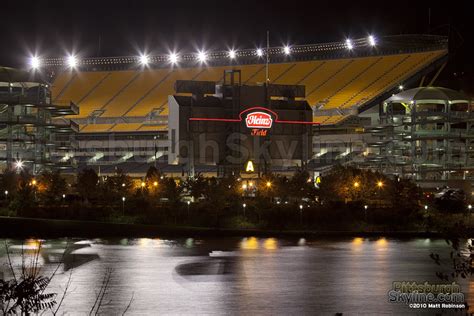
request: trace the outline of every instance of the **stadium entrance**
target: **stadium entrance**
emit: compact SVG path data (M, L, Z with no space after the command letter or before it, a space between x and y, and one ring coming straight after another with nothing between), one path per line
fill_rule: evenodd
M253 166L252 171L259 175L268 172L285 172L289 168L306 164L312 156L311 146L313 121L312 111L305 99L305 86L264 84L260 85L242 85L240 79L241 71L233 70L224 72L224 80L222 84L206 81L177 81L175 87L177 94L169 97L169 136L170 142L169 163L185 165L190 175L206 166L214 166L219 177L228 173L240 173L249 172L247 162L251 161Z

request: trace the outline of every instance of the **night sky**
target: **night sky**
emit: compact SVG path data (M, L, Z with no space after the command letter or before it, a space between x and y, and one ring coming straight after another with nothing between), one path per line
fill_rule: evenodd
M368 34L381 35L424 33L450 35L450 61L438 84L473 92L474 25L467 1L451 1L442 7L420 1L381 1L373 2L353 1L346 3L342 1L281 1L277 0L269 1L197 1L180 0L168 1L139 1L109 0L81 1L5 0L0 6L0 37L2 41L0 52L0 66L24 67L29 55L35 53L39 56L62 56L73 51L81 57L135 55L144 51L148 53L166 53L170 50L181 52L193 52L201 48L220 50L230 48L251 48L265 45L266 30L270 30L270 46L279 46L283 44L304 44L343 40L347 37L364 37ZM428 8L431 8L431 22L430 26Z

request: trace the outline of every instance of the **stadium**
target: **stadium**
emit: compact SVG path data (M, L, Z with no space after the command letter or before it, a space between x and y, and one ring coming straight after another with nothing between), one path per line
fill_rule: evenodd
M449 174L461 171L464 177L469 168L469 150L464 151L462 166L452 164L452 160L447 158L437 165L429 164L431 174L405 156L416 155L417 142L407 139L399 141L414 150L409 153L400 153L402 163L389 159L395 155L385 145L394 138L388 134L388 126L394 127L394 122L384 121L387 99L410 88L423 87L431 89L448 58L448 37L429 35L400 35L354 39L339 42L226 51L120 57L82 58L78 55L59 58L35 58L33 72L50 86L51 104L67 104L76 109L54 119L55 124L72 126L68 148L52 149L51 160L62 166L68 164L72 171L90 166L103 174L113 173L119 168L132 175L142 177L150 166L155 166L162 172L176 176L186 176L202 173L219 176L227 171L218 160L205 157L197 164L198 155L193 159L183 159L186 155L176 145L176 129L190 128L188 123L179 127L180 114L173 113L173 108L191 104L196 109L222 104L201 114L211 122L226 103L238 105L222 115L231 120L251 105L240 100L248 99L252 106L265 104L264 109L276 107L291 111L293 105L300 108L300 114L280 114L278 120L304 120L307 124L297 132L303 143L308 142L308 149L294 159L278 160L273 154L256 173L271 171L280 173L291 172L303 166L318 175L327 171L336 164L353 164L397 175L404 175L420 180L426 179L447 180ZM195 134L218 134L223 132L209 122L204 122L203 128L195 128ZM456 96L453 101L467 104L468 117L463 126L469 134L470 100L464 96ZM233 166L232 172L244 172L249 159L243 159ZM261 100L251 97L259 89L263 89ZM433 138L440 142L449 139L438 133ZM8 157L21 159L22 153L10 152ZM464 146L470 146L469 135L462 139ZM298 124L280 124L293 128L298 128ZM281 132L282 139L293 132ZM255 165L263 165L256 157ZM179 81L187 87L180 88ZM234 90L232 96L225 93ZM200 155L208 155L204 149ZM185 121L191 120L189 114Z

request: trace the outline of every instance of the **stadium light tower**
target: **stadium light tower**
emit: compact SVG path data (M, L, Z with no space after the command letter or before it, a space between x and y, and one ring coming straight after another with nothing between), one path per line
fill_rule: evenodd
M173 52L174 53L170 53L168 57L170 63L173 64L177 64L178 62L178 56L177 54Z
M144 66L148 65L149 61L149 57L147 55L143 54L141 54L139 59L141 64Z
M284 50L285 55L289 55L291 52L291 50L289 46L284 46L283 52Z
M40 59L36 56L32 56L30 59L29 63L31 68L34 69L38 69L41 65Z
M70 68L73 68L77 66L77 60L76 56L72 55L69 55L67 58L67 63Z
M346 45L347 49L352 50L353 48L354 47L351 39L346 39Z
M368 37L368 41L371 47L372 46L376 46L376 40L374 36L373 35L369 35Z
M263 50L260 48L259 47L256 51L256 53L258 57L262 57L263 55Z
M203 51L199 51L197 55L198 60L202 63L206 62L207 58L207 54Z
M231 59L235 59L236 57L236 53L232 48L228 53L229 58Z

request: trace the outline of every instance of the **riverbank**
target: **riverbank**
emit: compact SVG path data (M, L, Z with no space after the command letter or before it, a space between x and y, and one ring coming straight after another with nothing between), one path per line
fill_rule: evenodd
M0 217L0 237L7 238L32 238L85 237L154 237L158 236L163 237L229 237L238 236L275 237L349 237L375 237L380 236L398 238L437 238L442 237L440 233L435 232L417 231L378 231L368 229L364 231L336 231L338 230L324 231L288 230L281 231L273 230L245 229L223 229L199 227L146 225L136 224L125 224L90 221L63 220L9 217Z

